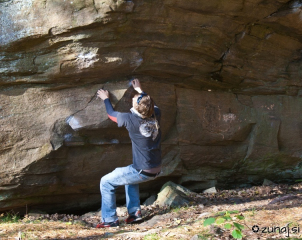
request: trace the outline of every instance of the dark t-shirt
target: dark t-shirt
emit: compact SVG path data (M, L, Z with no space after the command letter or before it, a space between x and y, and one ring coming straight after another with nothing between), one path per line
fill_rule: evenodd
M134 168L139 169L145 170L157 167L161 165L161 149L160 145L161 139L161 132L160 128L157 136L153 141L152 136L148 137L143 136L140 132L139 128L143 120L142 118L132 113L117 113L117 119L118 127L124 126L128 130L130 138L132 142L133 166ZM161 113L159 108L155 107L154 109L157 120L160 126L160 121Z

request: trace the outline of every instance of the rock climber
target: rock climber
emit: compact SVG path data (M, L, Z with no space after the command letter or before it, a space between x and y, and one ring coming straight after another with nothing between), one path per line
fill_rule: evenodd
M118 127L124 127L128 130L132 145L132 150L133 164L125 167L116 168L115 170L102 177L100 183L100 188L102 199L101 208L102 222L95 227L99 228L114 227L119 226L119 221L116 212L116 200L115 191L118 186L125 186L126 200L126 204L129 216L125 221L128 224L135 223L141 221L142 217L140 205L139 190L139 183L145 182L155 179L161 171L161 137L160 122L161 114L160 110L154 103L153 99L142 90L140 81L137 78L131 81L133 88L138 92L132 99L132 107L129 113L122 113L114 110L109 98L109 91L101 89L97 91L97 96L103 100L105 104L107 113L110 119L118 124Z

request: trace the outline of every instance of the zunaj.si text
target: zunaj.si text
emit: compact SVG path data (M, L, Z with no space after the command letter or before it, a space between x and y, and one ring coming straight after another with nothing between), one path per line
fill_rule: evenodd
M300 233L300 226L290 227L288 225L283 227L271 226L273 227L259 227L258 225L254 225L252 228L252 231L256 233L275 233L288 234L285 236L289 237L290 234L295 234Z

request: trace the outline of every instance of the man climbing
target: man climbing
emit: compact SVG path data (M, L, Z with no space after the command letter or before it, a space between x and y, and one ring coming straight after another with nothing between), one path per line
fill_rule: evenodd
M114 227L119 226L119 221L116 212L116 200L115 191L118 186L125 186L126 200L126 204L129 216L125 221L129 224L142 220L142 216L140 207L139 190L139 183L150 181L157 177L161 170L161 149L160 145L161 139L161 131L159 126L161 114L159 108L155 106L152 98L142 91L140 83L138 79L134 79L131 84L138 93L132 99L132 106L129 113L121 113L114 110L109 99L109 91L101 89L96 93L105 103L107 113L110 119L118 124L118 127L124 127L128 130L132 145L133 164L125 167L117 168L110 173L102 177L100 184L100 188L102 197L102 223L98 224L96 228Z

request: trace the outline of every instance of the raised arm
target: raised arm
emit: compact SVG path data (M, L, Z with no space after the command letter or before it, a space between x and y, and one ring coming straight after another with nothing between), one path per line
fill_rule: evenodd
M106 90L101 89L97 91L97 96L103 100L104 100L105 105L108 116L111 120L117 123L117 116L118 112L114 110L109 98L109 92Z
M140 81L138 79L134 79L133 81L132 79L132 85L135 90L139 93L142 93L143 91L141 87Z
M144 92L142 89L140 81L138 79L134 79L133 81L132 79L132 85L135 90L139 93L140 93L140 94ZM155 102L154 101L153 99L154 105L154 107L159 109Z

